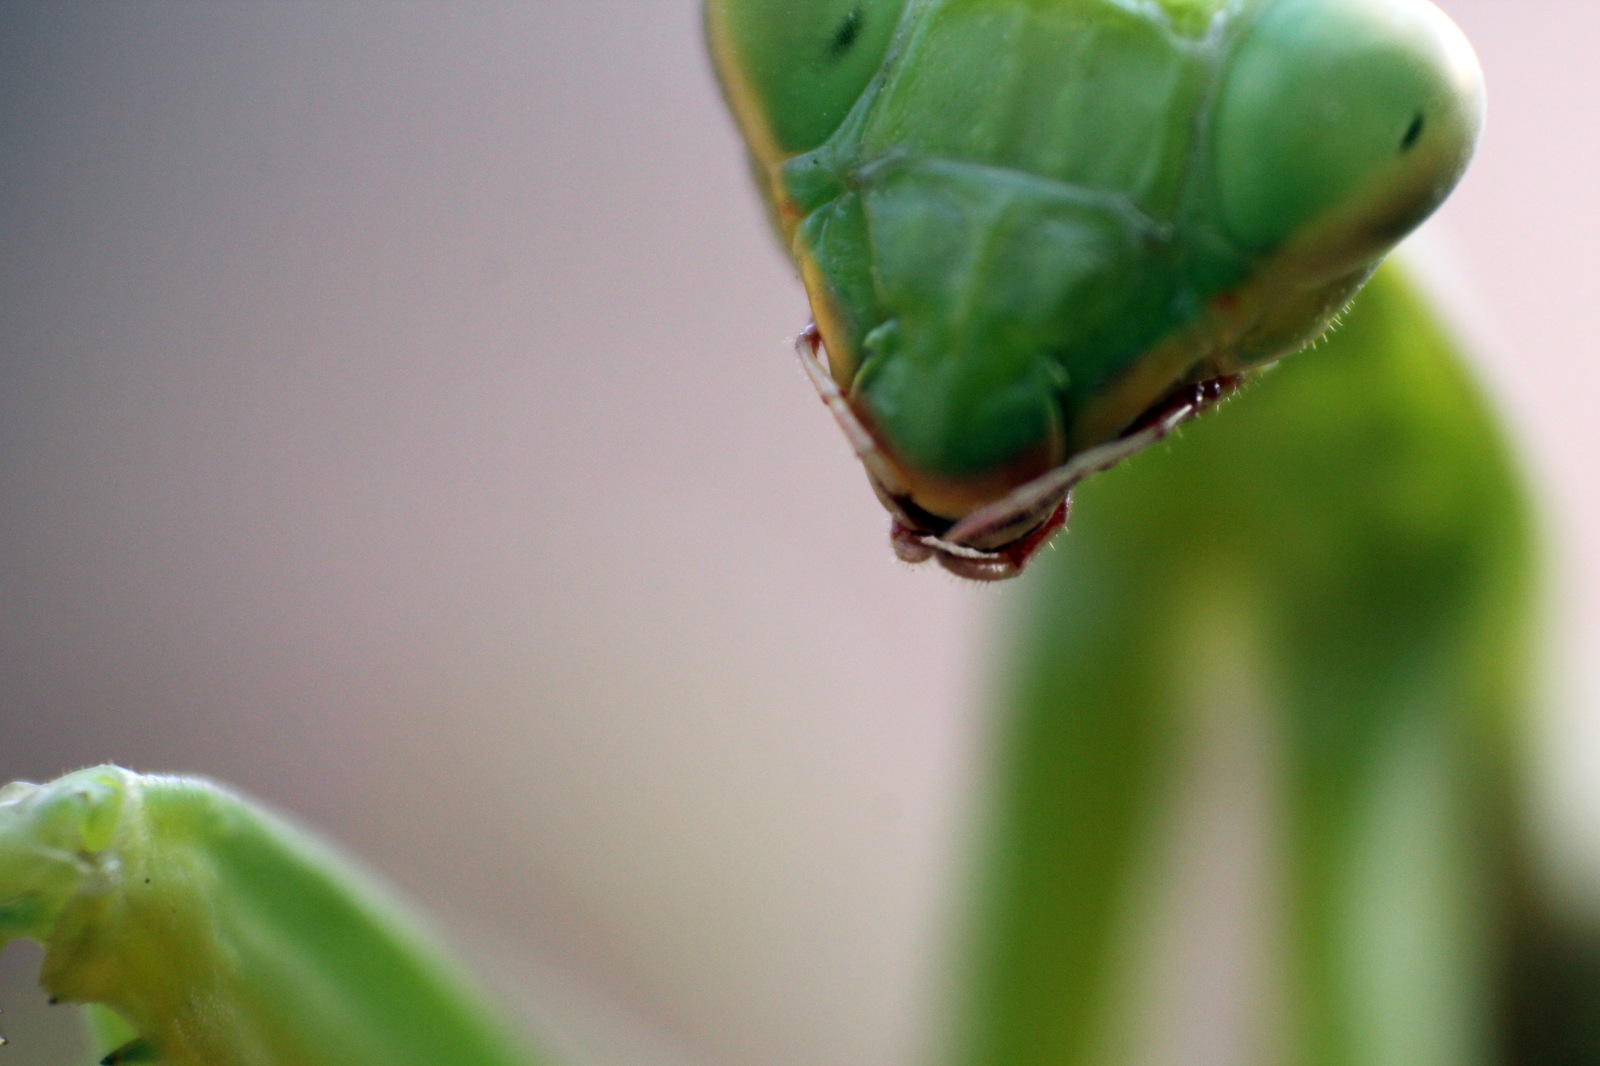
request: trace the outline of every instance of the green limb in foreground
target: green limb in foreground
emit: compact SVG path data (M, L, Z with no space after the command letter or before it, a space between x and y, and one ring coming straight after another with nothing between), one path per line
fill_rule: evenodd
M1071 532L1038 576L1016 625L993 828L982 867L973 954L961 985L956 1061L962 1066L1054 1066L1125 1061L1116 1047L1137 981L1118 965L1138 931L1131 903L1168 818L1185 799L1174 794L1205 722L1246 721L1265 751L1272 903L1246 920L1277 925L1262 981L1270 990L1276 1049L1264 1061L1321 1066L1466 1066L1501 1060L1503 976L1515 936L1510 900L1523 890L1512 789L1533 586L1529 509L1500 433L1443 330L1393 265L1377 276L1327 342L1262 375L1242 398L1184 431L1181 440L1084 485Z
M112 1062L159 1062L168 1066L534 1066L537 1062L483 1006L483 999L363 874L291 824L205 781L142 775L103 765L43 785L15 784L0 791L0 947L17 938L35 939L47 947L41 983L59 1001L104 1005L131 1029L110 1047Z

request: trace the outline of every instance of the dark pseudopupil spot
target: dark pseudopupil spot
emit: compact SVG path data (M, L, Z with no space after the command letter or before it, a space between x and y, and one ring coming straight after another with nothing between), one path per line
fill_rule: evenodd
M1420 112L1414 116L1401 141L1400 149L1402 153L1409 151L1418 143L1425 129L1425 116Z
M860 38L864 19L861 9L857 8L849 12L836 30L829 45L828 56L829 60L837 60L843 57Z

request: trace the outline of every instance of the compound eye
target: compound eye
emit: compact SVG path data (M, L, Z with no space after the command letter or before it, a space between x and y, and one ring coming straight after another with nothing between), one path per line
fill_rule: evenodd
M1223 229L1245 251L1270 254L1310 232L1339 249L1344 266L1379 257L1432 212L1456 185L1472 153L1483 118L1482 72L1465 38L1443 13L1425 0L1269 0L1245 27L1227 64L1215 114L1215 180Z
M838 127L883 64L906 0L710 0L706 8L709 37L721 80L748 139L768 164L812 149L823 143Z

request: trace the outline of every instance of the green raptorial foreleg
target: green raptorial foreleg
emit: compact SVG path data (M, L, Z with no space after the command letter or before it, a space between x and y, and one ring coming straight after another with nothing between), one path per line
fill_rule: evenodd
M97 1004L116 1015L103 1030L123 1029L105 1061L188 1066L530 1066L538 1062L487 1008L483 995L431 945L375 882L288 821L203 780L143 775L104 765L44 785L14 784L0 791L0 947L18 937L37 940L47 947L40 983L60 1002Z
M997 781L999 817L986 847L976 944L963 987L959 1066L1062 1066L1100 1062L1124 1025L1130 977L1113 960L1131 936L1140 863L1172 810L1199 720L1251 716L1254 734L1265 738L1273 808L1271 905L1250 920L1278 924L1269 983L1281 1062L1330 1066L1465 1066L1493 1061L1523 865L1512 779L1522 736L1532 577L1529 508L1500 431L1428 306L1393 266L1380 274L1327 342L1266 375L1240 399L1185 431L1181 440L1087 486L1075 531L1060 542L1014 625L1017 649L1002 680L1012 693Z

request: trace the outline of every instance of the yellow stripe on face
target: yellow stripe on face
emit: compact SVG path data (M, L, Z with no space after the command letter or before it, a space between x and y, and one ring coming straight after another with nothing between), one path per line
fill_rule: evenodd
M774 176L785 156L778 144L773 127L752 85L736 55L734 43L721 5L713 2L706 5L706 28L714 65L728 103L744 138L748 149L762 170L769 186L765 191L775 203L779 198Z
M830 374L843 392L848 394L859 363L850 332L845 328L823 274L813 258L803 250L796 250L796 256L812 310L812 314L827 351Z

